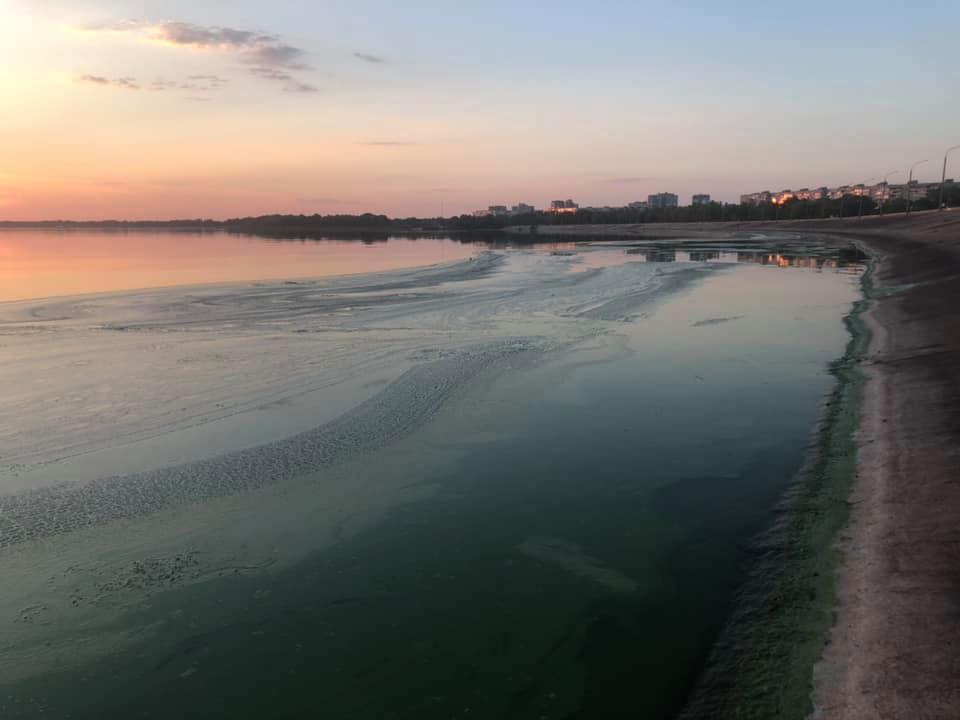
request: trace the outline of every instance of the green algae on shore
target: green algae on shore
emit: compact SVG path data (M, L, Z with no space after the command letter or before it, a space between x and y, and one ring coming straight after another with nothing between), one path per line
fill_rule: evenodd
M865 376L861 368L872 336L862 318L876 294L872 279L877 260L873 256L861 280L862 297L844 320L851 336L843 357L831 364L830 372L836 379L803 468L782 502L774 525L753 543L750 575L740 594L737 605L699 683L679 719L801 720L811 715L813 668L822 655L834 617L837 594L835 572L841 558L835 542L850 518L850 496L856 475L857 451L855 436L859 422Z

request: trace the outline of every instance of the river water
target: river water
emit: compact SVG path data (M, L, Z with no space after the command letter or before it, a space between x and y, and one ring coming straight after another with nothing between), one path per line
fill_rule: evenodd
M634 242L506 247L440 239L283 243L244 237L152 233L134 246L217 249L254 246L258 260L238 275L178 270L157 281L119 271L34 286L18 273L0 308L0 380L9 391L0 412L0 618L0 713L3 717L474 718L670 717L683 703L732 605L751 538L770 523L774 506L801 463L832 378L827 365L845 352L843 317L857 297L862 260L857 253L786 238L646 245ZM0 235L0 247L20 247L16 268L30 268L22 237ZM77 257L88 241L74 235Z

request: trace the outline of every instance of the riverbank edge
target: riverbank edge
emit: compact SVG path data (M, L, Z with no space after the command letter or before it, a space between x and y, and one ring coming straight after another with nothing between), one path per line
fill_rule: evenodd
M727 625L715 644L705 670L678 720L751 719L804 720L814 712L813 691L814 666L820 661L834 625L838 598L838 574L843 560L836 541L852 517L850 499L857 475L858 457L856 436L860 423L866 375L862 367L874 336L864 319L876 296L874 278L881 258L868 244L843 238L829 239L855 245L870 258L861 282L861 296L843 319L850 335L844 354L828 367L836 382L824 401L804 462L776 509L774 522L748 547L747 577L734 603Z

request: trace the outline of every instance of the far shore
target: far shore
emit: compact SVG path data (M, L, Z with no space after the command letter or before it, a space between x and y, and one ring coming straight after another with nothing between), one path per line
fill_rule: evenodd
M960 208L941 212L935 210L914 212L909 216L902 213L858 217L771 221L736 221L665 223L539 225L532 231L529 225L508 226L501 231L514 236L531 236L543 239L560 236L570 236L600 238L631 238L652 240L703 239L714 239L728 235L742 237L753 233L830 234L850 237L901 232L929 234L933 232L949 235L951 226L956 239L960 226Z

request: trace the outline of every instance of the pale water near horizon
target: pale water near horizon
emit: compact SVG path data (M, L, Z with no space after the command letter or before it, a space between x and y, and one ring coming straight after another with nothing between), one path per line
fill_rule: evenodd
M0 610L0 711L2 717L283 718L525 718L668 717L682 704L730 608L751 538L770 523L775 504L801 463L824 395L834 384L827 365L842 354L848 337L842 319L857 297L862 257L808 243L566 244L490 251L479 245L437 267L304 283L178 289L0 306L0 382L11 389L0 417L0 571L8 579Z
M370 239L278 240L234 233L155 230L109 231L90 230L0 229L0 301L223 282L259 281L292 278L321 277L399 269L459 260L475 255L478 247L444 238L385 238Z
M487 241L475 235L463 238L440 236L411 237L390 235L281 239L217 231L0 229L0 302L146 289L219 283L319 278L417 267L460 260L474 256L487 247L508 245L509 237L495 235ZM522 243L519 247L541 251L579 253L580 270L621 264L625 261L751 263L833 269L858 268L860 261L854 252L852 263L795 247L791 256L759 250L754 246L737 247L728 243L691 243L676 250L638 241L606 241L587 248L585 242L575 240Z

